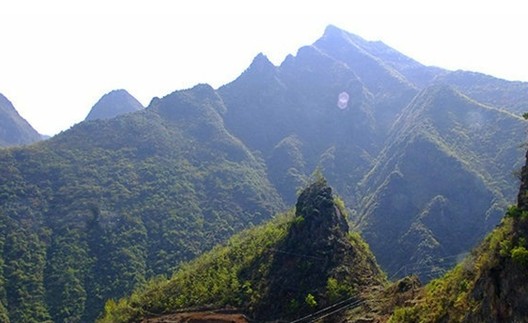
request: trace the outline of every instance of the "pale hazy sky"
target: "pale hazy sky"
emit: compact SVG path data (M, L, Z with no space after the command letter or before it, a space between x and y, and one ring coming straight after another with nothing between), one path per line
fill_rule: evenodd
M260 51L266 54L274 64L279 65L288 53L295 54L299 47L311 44L320 37L329 23L369 40L379 40L422 63L454 70L461 69L481 72L510 80L528 81L528 10L522 1L457 0L429 1L425 0L315 1L249 1L194 0L152 1L122 0L118 1L40 0L0 0L0 92L11 100L21 115L43 134L55 134L83 120L91 108L102 95L114 89L125 88L146 106L155 95L161 97L173 91L190 87L198 83L208 83L216 88L236 78Z

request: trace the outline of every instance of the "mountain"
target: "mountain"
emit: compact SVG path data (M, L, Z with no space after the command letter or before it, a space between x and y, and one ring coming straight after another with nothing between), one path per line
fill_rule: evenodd
M362 39L330 26L320 40L299 50L296 56L288 56L280 66L276 67L262 54L258 55L247 70L239 78L217 90L228 107L224 117L226 126L251 149L259 151L266 160L271 180L288 203L294 203L296 190L318 165L324 168L325 174L334 187L346 198L351 205L355 205L355 185L372 166L373 159L380 152L393 119L408 103L418 91L415 86L388 64L382 64L382 59L367 51L373 44ZM377 52L387 51L397 56L397 52L380 43L376 47Z
M527 84L495 79L491 77L464 71L452 72L422 65L380 42L371 42L330 25L322 37L310 46L301 47L296 56L288 56L280 66L274 66L263 54L259 54L242 76L217 90L228 108L223 114L226 127L253 151L257 151L266 161L269 178L287 203L293 203L298 189L316 168L320 168L332 185L350 207L352 225L362 231L384 269L391 275L399 274L411 264L420 269L420 278L428 280L452 264L439 264L436 260L466 252L499 222L501 210L515 199L515 186L512 173L522 165L522 152L519 146L524 140L524 123L519 116L525 101L522 90ZM467 192L464 200L454 197L459 190Z
M466 259L444 276L429 283L417 296L413 302L414 306L406 306L395 310L391 318L391 322L526 322L528 315L528 302L526 296L528 292L528 276L527 272L528 260L527 242L528 230L528 162L522 169L520 187L517 204L509 208L500 225L491 232L478 247L474 249Z
M381 264L391 275L407 267L412 267L421 278L427 280L436 275L435 269L446 267L435 260L460 254L469 250L498 223L513 193L510 183L515 182L511 171L520 167L518 160L519 145L524 139L525 121L518 116L477 103L448 86L439 85L427 88L417 95L395 123L388 143L377 159L376 164L359 185L364 189L357 223Z
M502 210L515 199L515 173L522 163L525 122L520 118L525 106L525 83L500 80L476 73L427 67L380 42L369 41L330 25L320 39L289 56L277 67L260 53L239 77L216 90L205 84L155 99L144 109L110 118L85 121L44 142L30 146L0 150L0 313L13 321L94 321L108 298L118 299L157 275L167 275L235 233L268 220L286 205L293 205L312 174L320 171L348 206L348 225L363 235L389 277L401 277L414 272L425 282L440 275L499 223ZM285 284L269 284L280 295ZM415 286L415 280L409 280L403 286ZM308 245L316 247L301 231ZM319 305L321 297L311 293ZM258 306L250 309L258 317ZM280 268L289 266L286 259Z
M216 247L211 251L183 266L169 280L159 279L149 282L146 287L140 288L129 297L116 302L110 300L105 307L105 313L100 322L123 322L138 321L150 316L162 322L162 315L192 307L235 308L241 313L257 321L291 320L316 312L340 301L356 300L362 292L384 286L385 279L368 248L357 233L349 233L342 202L338 202L323 178L318 178L300 194L294 211L275 217L271 222L237 234L224 245Z
M40 134L23 118L18 113L10 101L0 93L0 147L6 147L30 144L38 141L42 139Z
M461 71L456 71L439 77L439 81L449 84L464 93L476 100L485 104L493 106L520 115L528 111L528 83L524 82L513 82L504 80L491 76L475 72Z
M141 103L124 89L114 90L106 94L94 105L85 119L85 120L106 119L110 119L120 115L137 111L144 109Z
M218 112L224 109L222 101L210 86L200 85L188 90L175 92L161 99L154 100L146 110L109 119L84 122L48 140L26 148L15 148L0 152L0 222L4 229L0 230L1 260L0 299L12 322L53 321L94 321L107 299L121 297L152 276L169 273L183 261L191 259L240 230L268 219L283 206L281 199L266 178L264 167L239 140L226 131Z

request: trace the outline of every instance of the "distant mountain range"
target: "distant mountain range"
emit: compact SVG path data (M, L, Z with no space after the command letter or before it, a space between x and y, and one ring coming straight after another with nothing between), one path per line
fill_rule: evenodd
M528 84L501 80L471 72L451 72L437 68L424 66L379 42L370 42L329 25L322 38L312 45L301 48L296 56L290 56L278 67L274 66L262 55L257 56L249 68L236 80L218 90L228 109L224 115L226 126L252 150L259 151L265 159L270 179L288 204L292 203L298 186L316 167L320 167L329 181L352 209L353 224L361 231L384 269L393 275L409 262L424 268L422 278L427 279L438 258L464 253L497 224L506 206L514 200L516 180L512 173L520 168L523 153L520 146L525 140L525 123L519 115L528 102L526 92ZM341 93L346 93L346 106L338 106Z
M383 269L393 278L413 271L427 281L453 264L438 260L460 258L497 225L507 205L514 201L518 180L513 174L521 168L526 125L520 115L528 109L528 84L497 79L486 75L424 66L380 42L370 42L330 25L320 39L286 58L280 66L273 65L263 54L257 55L247 70L232 82L216 90L204 84L154 99L146 109L123 90L108 93L96 104L85 121L48 140L26 147L0 150L0 222L1 270L0 275L0 302L11 321L94 321L107 299L122 297L154 275L166 274L239 231L272 218L275 213L296 202L298 190L304 186L314 171L321 171L349 209L349 226L363 235Z
M24 145L30 144L49 137L40 134L24 119L18 113L10 101L0 93L0 147L4 147ZM121 89L112 91L104 95L91 109L85 120L110 119L120 115L144 109L140 102L125 90Z

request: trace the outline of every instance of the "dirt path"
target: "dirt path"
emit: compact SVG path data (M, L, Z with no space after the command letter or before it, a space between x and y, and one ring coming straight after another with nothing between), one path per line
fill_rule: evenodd
M166 315L154 318L149 318L142 321L144 323L249 323L248 319L242 314L226 314L210 312L187 312L183 313L179 313Z

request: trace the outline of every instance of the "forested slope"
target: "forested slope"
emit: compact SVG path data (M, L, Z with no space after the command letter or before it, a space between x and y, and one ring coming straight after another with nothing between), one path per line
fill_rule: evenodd
M108 298L120 297L152 275L170 273L180 262L191 259L239 230L270 218L283 205L280 198L267 180L263 165L236 139L225 130L217 111L223 108L221 101L210 87L203 85L187 91L177 92L156 101L145 111L109 120L85 122L47 141L25 148L16 148L0 151L1 220L6 229L1 231L3 271L1 300L12 321L93 321Z

